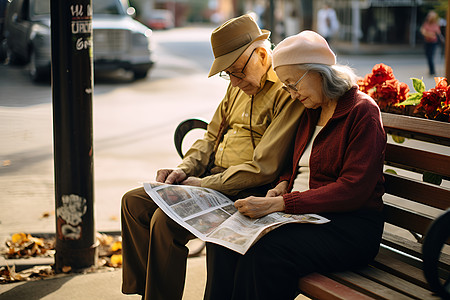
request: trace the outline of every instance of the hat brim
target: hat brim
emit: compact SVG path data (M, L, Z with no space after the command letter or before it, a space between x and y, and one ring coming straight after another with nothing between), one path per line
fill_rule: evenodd
M252 43L258 40L262 40L267 39L270 35L270 31L266 30L263 29L261 35L256 38L250 43L243 46L231 52L216 58L213 63L211 67L209 72L208 77L210 77L226 69L232 65L244 52Z

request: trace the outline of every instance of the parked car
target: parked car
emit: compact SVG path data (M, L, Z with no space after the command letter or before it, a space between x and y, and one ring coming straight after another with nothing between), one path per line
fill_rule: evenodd
M162 30L174 28L175 24L173 13L170 10L162 9L153 9L150 13L149 19L143 22L149 27L154 30Z
M93 0L93 16L92 20L93 34L93 51L94 71L125 69L133 72L135 79L145 78L154 63L152 30L131 17L126 11L132 11L125 0ZM35 82L49 77L51 68L50 0L11 0L6 13L4 33L6 40L7 53L10 63L16 63L28 64L29 74Z

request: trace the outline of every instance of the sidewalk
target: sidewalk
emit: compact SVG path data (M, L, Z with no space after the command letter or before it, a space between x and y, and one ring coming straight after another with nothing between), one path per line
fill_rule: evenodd
M82 274L67 274L56 275L44 280L21 282L0 285L0 300L24 299L29 300L36 300L40 299L51 300L62 300L66 299L75 300L107 300L125 299L136 300L142 298L137 295L123 295L121 291L122 269L115 269L111 271L102 270L94 273ZM205 281L205 256L203 252L201 256L188 259L188 267L185 292L182 300L199 300L203 298L203 293Z
M330 44L331 48L341 55L355 55L359 56L370 55L424 55L424 50L423 45L417 45L413 47L407 44L374 44L360 43L355 45L351 42L336 41Z

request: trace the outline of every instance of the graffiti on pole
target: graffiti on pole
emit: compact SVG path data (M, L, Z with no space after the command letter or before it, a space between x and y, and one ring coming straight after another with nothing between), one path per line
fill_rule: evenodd
M77 51L86 50L84 49L91 50L92 48L92 6L90 5L74 4L70 6L71 18L71 30L75 43L75 48Z
M87 200L84 198L77 195L72 194L70 195L62 195L62 205L58 207L56 211L57 219L57 232L59 240L77 240L81 238L82 234L82 216L86 213L87 209Z

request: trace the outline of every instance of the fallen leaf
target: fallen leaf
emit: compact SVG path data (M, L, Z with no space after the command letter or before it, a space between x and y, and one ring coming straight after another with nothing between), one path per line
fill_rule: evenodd
M61 270L62 270L63 273L67 273L71 271L72 269L72 267L70 266L63 266Z
M113 267L117 267L122 265L122 255L120 254L115 254L111 256L111 264Z
M122 249L122 243L119 241L114 242L111 246L111 251L116 252Z

